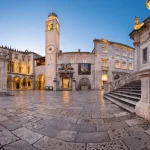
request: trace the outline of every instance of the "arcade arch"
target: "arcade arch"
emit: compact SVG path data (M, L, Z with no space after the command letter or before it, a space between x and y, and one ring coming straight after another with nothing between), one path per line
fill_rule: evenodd
M91 88L91 84L89 79L87 78L81 78L79 81L79 89L82 90L90 90Z
M45 79L44 75L40 74L41 75L38 75L36 82L36 89L39 90L44 90L45 88Z
M8 90L12 90L13 88L13 81L11 75L8 75L7 78L7 88Z
M16 90L20 90L20 79L17 75L15 78L14 76L13 85L13 89Z

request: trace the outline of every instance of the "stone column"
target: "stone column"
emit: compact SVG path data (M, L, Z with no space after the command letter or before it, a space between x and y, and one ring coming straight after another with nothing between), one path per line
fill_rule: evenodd
M146 70L139 72L139 75L141 79L141 97L140 101L136 104L135 111L137 115L146 119L146 120L150 120L150 69Z
M6 51L2 50L1 52L0 50L0 96L8 96L13 95L8 92L7 91L7 63L10 58L11 60L11 55L12 57L11 53L10 53Z
M140 54L140 42L136 42L134 43L135 49L134 62L134 72L138 72L140 68L140 60L139 62Z

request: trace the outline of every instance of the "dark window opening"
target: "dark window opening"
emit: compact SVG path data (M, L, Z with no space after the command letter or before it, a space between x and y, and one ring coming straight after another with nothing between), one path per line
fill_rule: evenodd
M148 58L147 55L148 57L147 52L147 48L143 49L143 63L147 63L148 62Z

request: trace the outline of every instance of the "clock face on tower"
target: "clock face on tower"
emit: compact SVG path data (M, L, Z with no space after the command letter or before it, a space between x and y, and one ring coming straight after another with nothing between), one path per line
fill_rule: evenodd
M47 48L47 53L53 53L55 51L55 47L53 45L49 45Z

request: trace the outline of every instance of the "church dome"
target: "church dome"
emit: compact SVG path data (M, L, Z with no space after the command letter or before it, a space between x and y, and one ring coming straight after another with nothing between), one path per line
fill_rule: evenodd
M55 16L53 17L58 17L55 13L51 12L52 13L49 13L48 17Z

